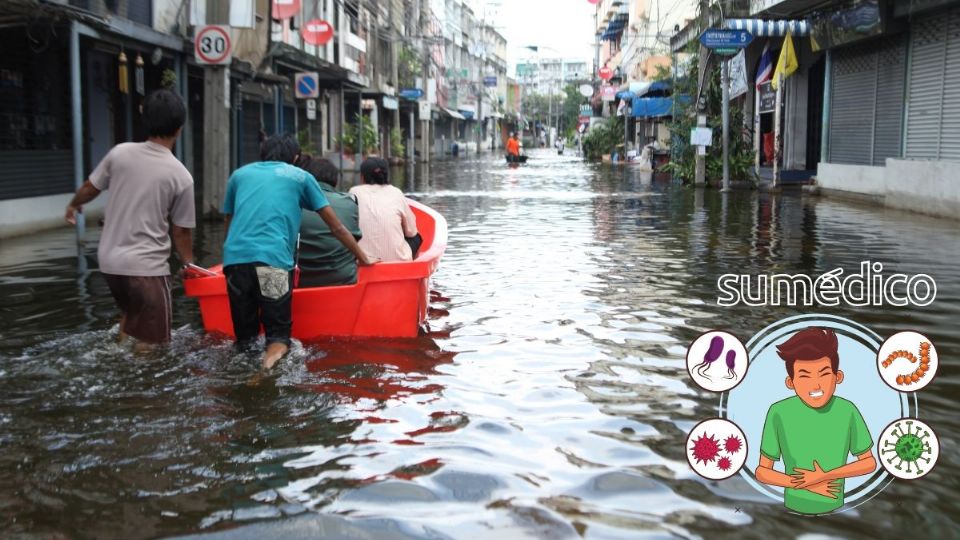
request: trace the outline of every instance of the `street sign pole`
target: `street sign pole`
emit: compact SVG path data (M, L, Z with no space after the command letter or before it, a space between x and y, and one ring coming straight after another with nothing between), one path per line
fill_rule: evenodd
M730 112L729 107L729 59L724 59L721 63L722 108L722 143L723 165L723 184L722 191L726 192L730 191L729 163L729 116Z

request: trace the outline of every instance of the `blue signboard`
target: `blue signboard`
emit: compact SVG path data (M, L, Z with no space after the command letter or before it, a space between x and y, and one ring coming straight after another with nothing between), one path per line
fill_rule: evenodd
M722 49L727 50L745 48L753 39L753 35L749 32L745 30L722 29L710 28L705 31L699 38L700 43L705 47L709 49Z
M497 77L495 76L485 76L483 82L484 82L484 86L489 87L493 87L497 86Z
M416 88L403 88L399 93L399 97L409 100L416 100L423 96L423 90Z

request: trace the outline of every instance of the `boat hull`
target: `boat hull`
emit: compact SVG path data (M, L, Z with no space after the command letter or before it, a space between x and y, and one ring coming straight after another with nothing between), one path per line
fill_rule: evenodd
M308 341L328 337L416 337L426 318L429 296L429 281L446 249L447 235L446 221L442 216L427 206L408 200L417 220L418 229L423 239L420 253L415 261L382 263L358 269L358 282L352 285L294 289L292 301L292 336L303 341ZM225 281L221 266L210 268L218 275L185 280L186 295L198 299L204 326L207 332L234 336Z

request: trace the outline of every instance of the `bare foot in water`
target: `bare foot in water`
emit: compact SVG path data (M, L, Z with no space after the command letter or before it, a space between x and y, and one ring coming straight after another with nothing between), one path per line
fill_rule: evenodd
M289 349L287 345L282 343L272 343L267 346L262 358L262 365L263 369L268 370L272 368L277 362L285 356Z

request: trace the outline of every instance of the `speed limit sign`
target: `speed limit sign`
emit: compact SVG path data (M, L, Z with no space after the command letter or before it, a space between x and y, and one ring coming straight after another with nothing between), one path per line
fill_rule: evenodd
M230 63L231 59L231 50L230 27L221 25L207 25L199 28L195 36L195 58L198 63L217 65Z

